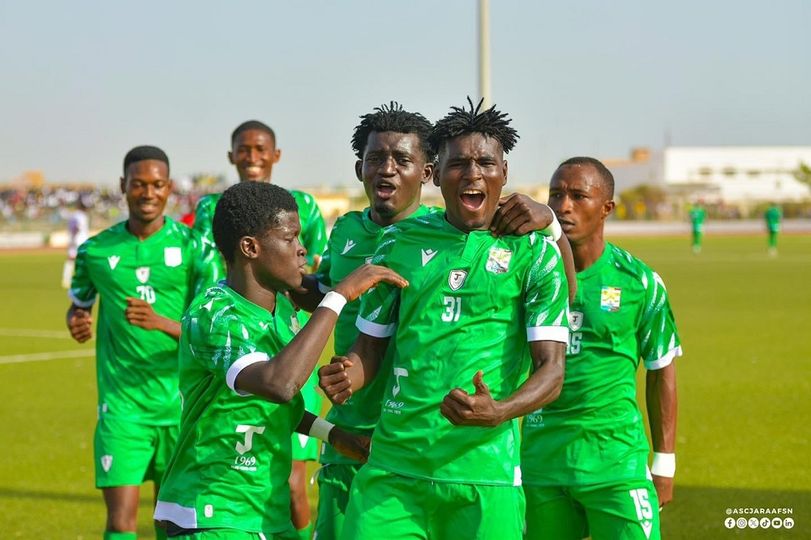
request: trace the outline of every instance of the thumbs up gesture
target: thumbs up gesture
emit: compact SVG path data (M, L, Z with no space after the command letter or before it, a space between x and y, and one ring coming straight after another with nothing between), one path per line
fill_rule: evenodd
M483 380L483 373L480 369L473 377L473 384L475 392L471 394L460 388L454 388L444 398L440 406L440 411L453 425L482 426L491 427L496 426L504 421L500 411L499 402L493 399L488 387Z

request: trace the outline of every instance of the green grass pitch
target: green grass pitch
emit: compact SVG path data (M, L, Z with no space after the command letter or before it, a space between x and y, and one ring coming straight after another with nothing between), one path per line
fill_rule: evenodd
M659 272L667 283L686 355L678 361L679 396L678 465L675 502L662 512L664 538L722 538L741 535L755 537L811 537L811 442L811 428L811 236L782 236L779 257L769 258L763 236L707 237L702 255L692 256L687 237L615 239L617 244L632 251ZM59 285L63 254L58 252L0 253L0 291L6 303L0 315L0 450L0 538L101 538L105 510L99 493L93 488L92 435L95 419L95 377L93 356L78 356L94 346L73 344L64 330L64 314L69 301ZM791 507L796 524L792 531L727 531L723 525L727 507ZM139 537L153 538L150 517L151 483L143 486L139 522Z

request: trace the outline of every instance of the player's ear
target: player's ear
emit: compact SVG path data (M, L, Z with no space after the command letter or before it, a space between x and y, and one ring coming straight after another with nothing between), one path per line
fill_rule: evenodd
M362 160L356 160L355 165L355 171L356 177L359 181L363 182L362 175L362 164L363 164Z
M425 184L430 181L434 174L434 170L435 166L433 162L426 162L423 168L421 183Z
M121 193L124 194L126 193L126 178L124 177L120 177L120 185Z
M230 164L235 165L235 164L232 151L229 150L227 153L227 156Z
M248 259L255 259L258 257L260 248L258 241L255 237L249 236L244 236L239 239L238 248L242 256Z
M606 201L603 205L602 214L603 219L607 218L614 210L616 205L615 201L612 199Z
M273 153L273 163L275 164L279 162L281 157L281 149L275 149Z
M440 167L438 163L433 169L432 173L433 177L433 182L435 186L440 187Z
M508 175L508 163L505 159L505 161L503 161L503 175L504 179L502 185L504 185L507 183Z

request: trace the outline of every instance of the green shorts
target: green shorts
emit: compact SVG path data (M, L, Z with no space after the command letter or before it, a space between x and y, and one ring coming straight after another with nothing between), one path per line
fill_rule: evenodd
M318 510L315 528L316 536L319 540L336 540L340 537L344 524L352 482L361 467L359 464L326 464L318 472Z
M362 467L352 483L349 505L341 538L345 540L409 539L454 540L462 539L479 540L520 540L522 536L524 512L524 497L520 487L438 482L402 476L367 465Z
M613 539L634 540L660 540L658 498L652 481L647 479L615 483L572 487L553 487L523 486L526 497L526 540L580 540L590 535L593 540Z
M148 479L160 483L176 443L179 429L178 425L164 426L145 425L103 416L96 424L94 439L95 486L99 488L139 485Z
M292 448L292 459L295 461L317 461L319 453L319 440L302 434L293 433L291 442ZM320 415L322 405L323 397L317 390L317 371L314 371L301 390L305 409L317 416Z
M184 534L168 537L174 540L299 540L299 537L293 528L291 523L290 530L278 533L262 533L248 532L231 529L211 529L191 534Z

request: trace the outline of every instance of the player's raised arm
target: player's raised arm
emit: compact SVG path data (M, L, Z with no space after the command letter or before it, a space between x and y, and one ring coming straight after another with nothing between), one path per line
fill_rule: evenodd
M348 432L323 419L306 410L295 432L313 437L330 444L341 454L351 459L366 462L369 454L370 437L363 435Z

